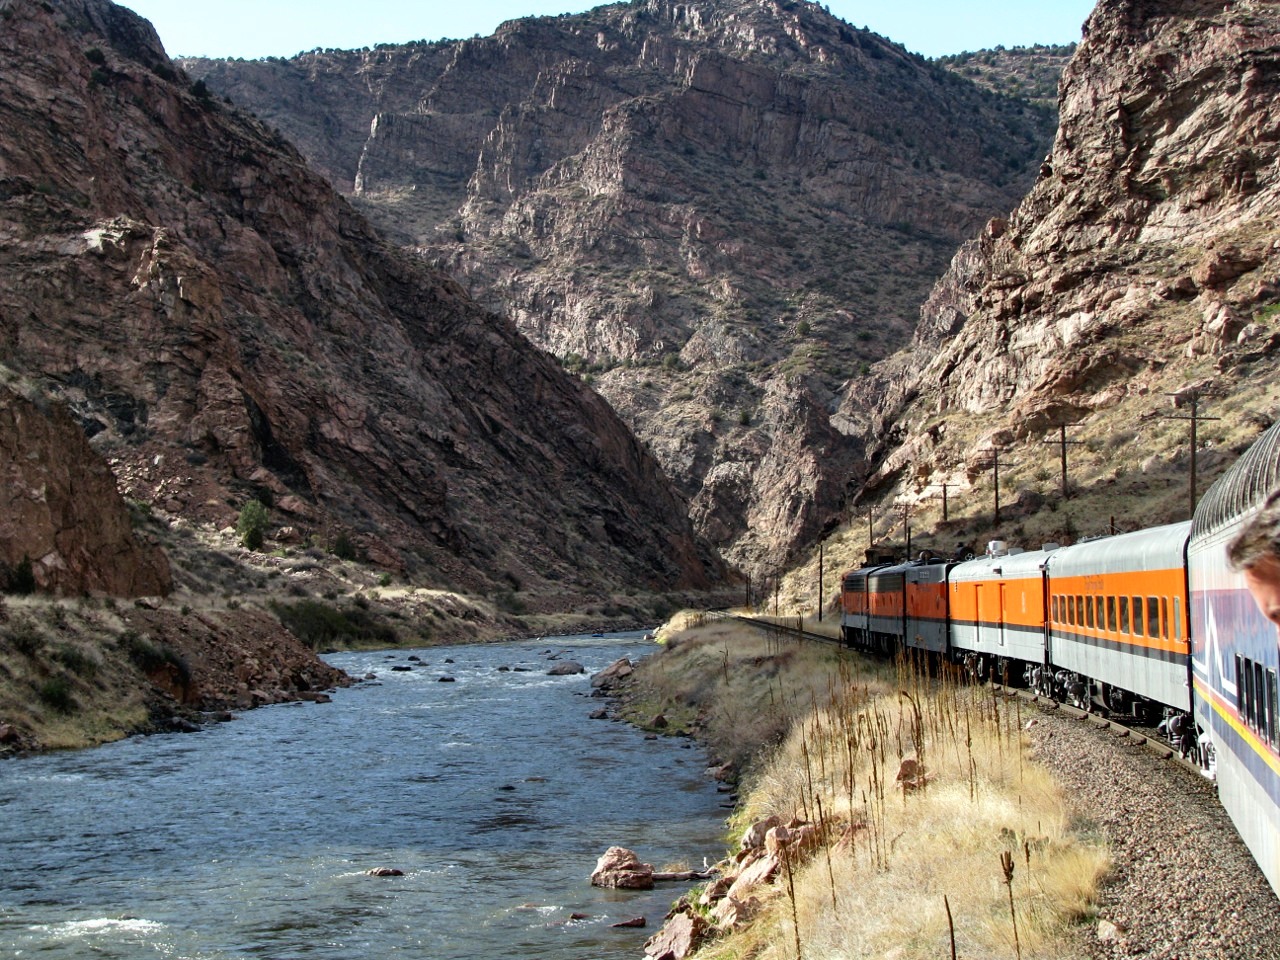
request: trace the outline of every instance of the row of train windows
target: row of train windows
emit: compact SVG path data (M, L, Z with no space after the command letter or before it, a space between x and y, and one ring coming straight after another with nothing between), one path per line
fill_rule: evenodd
M1167 597L1081 595L1053 595L1051 599L1051 617L1055 623L1096 629L1125 634L1165 639L1182 639L1181 598L1175 596L1171 605Z
M1245 657L1237 655L1235 659L1238 712L1241 720L1274 747L1280 748L1280 725L1277 721L1278 693L1277 672Z

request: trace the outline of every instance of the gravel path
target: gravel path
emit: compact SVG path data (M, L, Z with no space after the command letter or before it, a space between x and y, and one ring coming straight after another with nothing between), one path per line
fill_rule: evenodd
M1112 848L1113 870L1102 891L1098 922L1081 935L1080 951L1091 960L1280 960L1280 900L1262 875L1216 798L1213 784L1177 764L1161 760L1131 740L1046 709L1029 731L1038 759L1054 771L1077 798L1077 812L1104 835Z

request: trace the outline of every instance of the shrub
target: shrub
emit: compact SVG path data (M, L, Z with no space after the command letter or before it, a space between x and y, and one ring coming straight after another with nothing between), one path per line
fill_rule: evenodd
M71 695L69 684L64 677L52 677L42 683L38 690L38 695L41 701L48 706L60 712L66 713L71 711L76 705Z
M354 543L346 533L342 532L335 539L332 550L333 554L340 559L345 560L356 560L356 551Z
M12 566L0 564L0 574L3 574L4 589L7 593L26 595L34 593L36 589L36 584L32 562L29 556L25 555L20 562Z
M81 649L68 645L60 645L53 651L52 658L60 663L72 672L85 677L94 677L99 663Z
M27 656L31 656L37 653L43 645L44 637L35 621L26 616L15 616L9 622L3 633L15 650Z
M184 659L174 650L163 642L156 642L131 630L120 635L117 644L135 665L145 672L150 672L169 664L176 669L184 683L190 680L190 669Z
M364 645L390 646L398 643L398 637L393 629L378 620L364 608L356 607L345 611L316 600L305 599L289 604L274 602L270 606L284 626L303 642L315 649L359 644Z
M262 546L268 524L268 516L266 508L258 499L252 499L245 504L240 513L236 529L242 543L247 549L257 550Z

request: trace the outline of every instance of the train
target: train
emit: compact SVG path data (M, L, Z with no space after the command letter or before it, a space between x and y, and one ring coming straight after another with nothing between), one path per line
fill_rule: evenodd
M841 640L848 646L874 653L918 655L957 664L975 679L1028 688L1045 697L1158 728L1171 744L1216 784L1220 800L1273 889L1280 895L1280 656L1276 625L1257 608L1241 574L1228 561L1226 547L1280 483L1280 425L1279 421L1264 432L1200 499L1192 520L1026 551L993 540L983 555L945 558L923 554L907 563L884 558L841 576Z

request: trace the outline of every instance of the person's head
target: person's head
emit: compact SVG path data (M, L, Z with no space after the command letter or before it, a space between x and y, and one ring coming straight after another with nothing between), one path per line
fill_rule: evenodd
M1227 557L1232 566L1243 574L1246 585L1261 613L1280 629L1280 489L1272 492L1259 510L1244 526L1227 547Z

